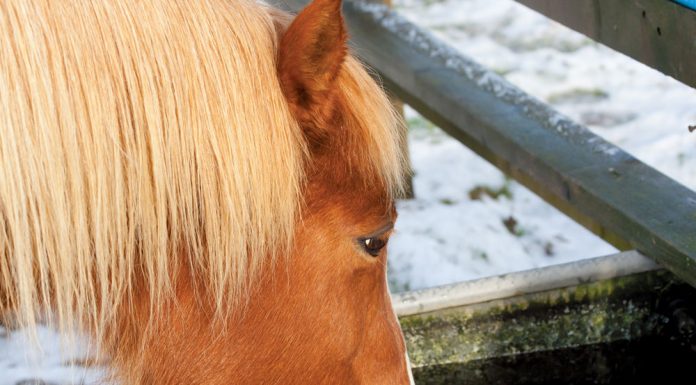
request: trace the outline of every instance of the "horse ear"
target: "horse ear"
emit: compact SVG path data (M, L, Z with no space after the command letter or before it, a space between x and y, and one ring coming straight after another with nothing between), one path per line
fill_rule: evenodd
M278 69L281 86L295 116L312 136L317 135L322 136L336 109L335 91L336 80L345 59L347 48L346 44L347 34L341 11L341 0L315 0L298 14L281 39L278 57Z

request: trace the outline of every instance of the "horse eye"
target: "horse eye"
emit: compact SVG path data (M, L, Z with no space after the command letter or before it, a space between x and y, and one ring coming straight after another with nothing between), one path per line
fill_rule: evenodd
M365 238L360 239L360 243L364 250L373 257L377 257L382 249L386 246L387 242L386 240L381 238L375 237Z

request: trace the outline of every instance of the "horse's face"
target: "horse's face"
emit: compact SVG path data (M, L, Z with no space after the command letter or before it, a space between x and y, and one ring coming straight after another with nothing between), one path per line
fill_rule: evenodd
M288 334L302 336L294 347L300 357L305 358L305 368L317 368L317 383L384 384L408 384L408 371L405 348L400 328L392 308L386 281L386 252L381 245L387 242L395 218L392 211L381 205L363 205L345 196L345 201L320 208L308 215L298 235L296 252L292 257L290 273L298 280L289 288L296 288L292 293L285 291L295 306ZM333 202L335 197L315 197Z
M243 323L246 330L235 330L239 337L235 342L249 350L239 354L245 358L244 366L235 372L248 383L264 383L274 379L287 384L409 384L409 373L404 342L398 322L392 308L386 281L386 244L396 218L392 205L376 189L359 191L343 190L340 182L320 172L310 184L307 193L308 204L296 236L293 254L264 280L263 289L245 316Z
M363 165L368 157L364 135L376 127L360 127L359 111L347 106L362 96L357 90L373 80L366 76L359 80L352 77L359 66L346 56L346 33L340 16L340 0L317 0L298 16L286 30L280 44L278 56L279 79L290 108L302 129L309 147L304 203L290 256L279 261L271 274L265 275L258 293L242 319L243 329L235 328L239 348L250 349L239 354L246 360L236 373L248 383L264 383L268 382L314 384L409 384L409 371L403 337L391 303L386 280L386 245L396 219L393 199L379 173Z
M279 261L273 272L264 276L252 302L231 326L226 337L220 338L204 334L202 339L210 345L207 357L230 357L213 362L202 361L204 368L196 368L197 363L194 357L180 364L200 376L201 370L212 384L228 384L231 377L236 383L257 384L407 385L411 383L404 341L399 324L392 307L386 281L386 245L396 216L392 203L378 188L358 188L350 182L330 175L331 163L317 166L317 172L310 176L306 194L307 205L296 234L293 249L289 256ZM191 336L190 324L184 323L183 329L173 335Z
M210 315L203 311L195 293L180 274L178 301L158 334L145 351L144 383L267 384L347 384L393 385L409 384L409 371L403 337L391 303L386 280L386 245L396 217L390 186L374 160L395 149L393 134L365 138L378 131L393 132L389 125L360 112L375 108L374 103L356 101L367 94L376 95L386 104L378 88L353 59L346 57L346 35L340 13L340 0L316 0L285 29L278 50L278 78L291 112L305 135L308 151L302 209L292 244L286 256L278 256L253 287L251 299L227 324L224 332L210 324ZM204 289L206 282L197 284Z
M366 139L359 137L375 127L361 127L355 110L347 107L348 98L361 98L350 90L361 86L360 81L353 79L346 67L346 34L340 12L340 0L318 0L302 12L289 27L281 40L278 66L281 83L293 113L302 127L309 145L310 156L302 217L297 229L293 251L287 262L286 279L273 278L272 288L281 319L273 324L282 326L282 334L293 337L293 343L286 347L285 359L297 362L296 369L303 374L304 383L389 384L409 384L409 371L403 337L391 303L386 280L386 244L392 232L396 216L393 199L380 175L359 164L366 162L364 148ZM367 76L361 82L373 82Z

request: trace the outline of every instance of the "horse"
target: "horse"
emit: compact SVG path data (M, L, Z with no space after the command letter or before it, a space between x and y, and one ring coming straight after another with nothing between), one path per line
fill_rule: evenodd
M386 245L396 218L394 201L401 192L404 167L401 129L382 88L349 51L340 0L316 0L294 17L271 6L251 0L119 0L0 0L0 311L30 330L48 310L50 319L66 337L75 327L90 335L110 369L106 380L124 384L412 384L403 336L391 304L386 281Z

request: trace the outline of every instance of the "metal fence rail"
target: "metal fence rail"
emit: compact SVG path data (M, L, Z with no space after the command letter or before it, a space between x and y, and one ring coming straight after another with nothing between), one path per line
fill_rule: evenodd
M488 277L426 289L393 294L394 309L399 317L403 317L453 308L473 305L520 296L609 280L661 269L654 261L635 251L628 251L617 254L582 260L535 269Z

